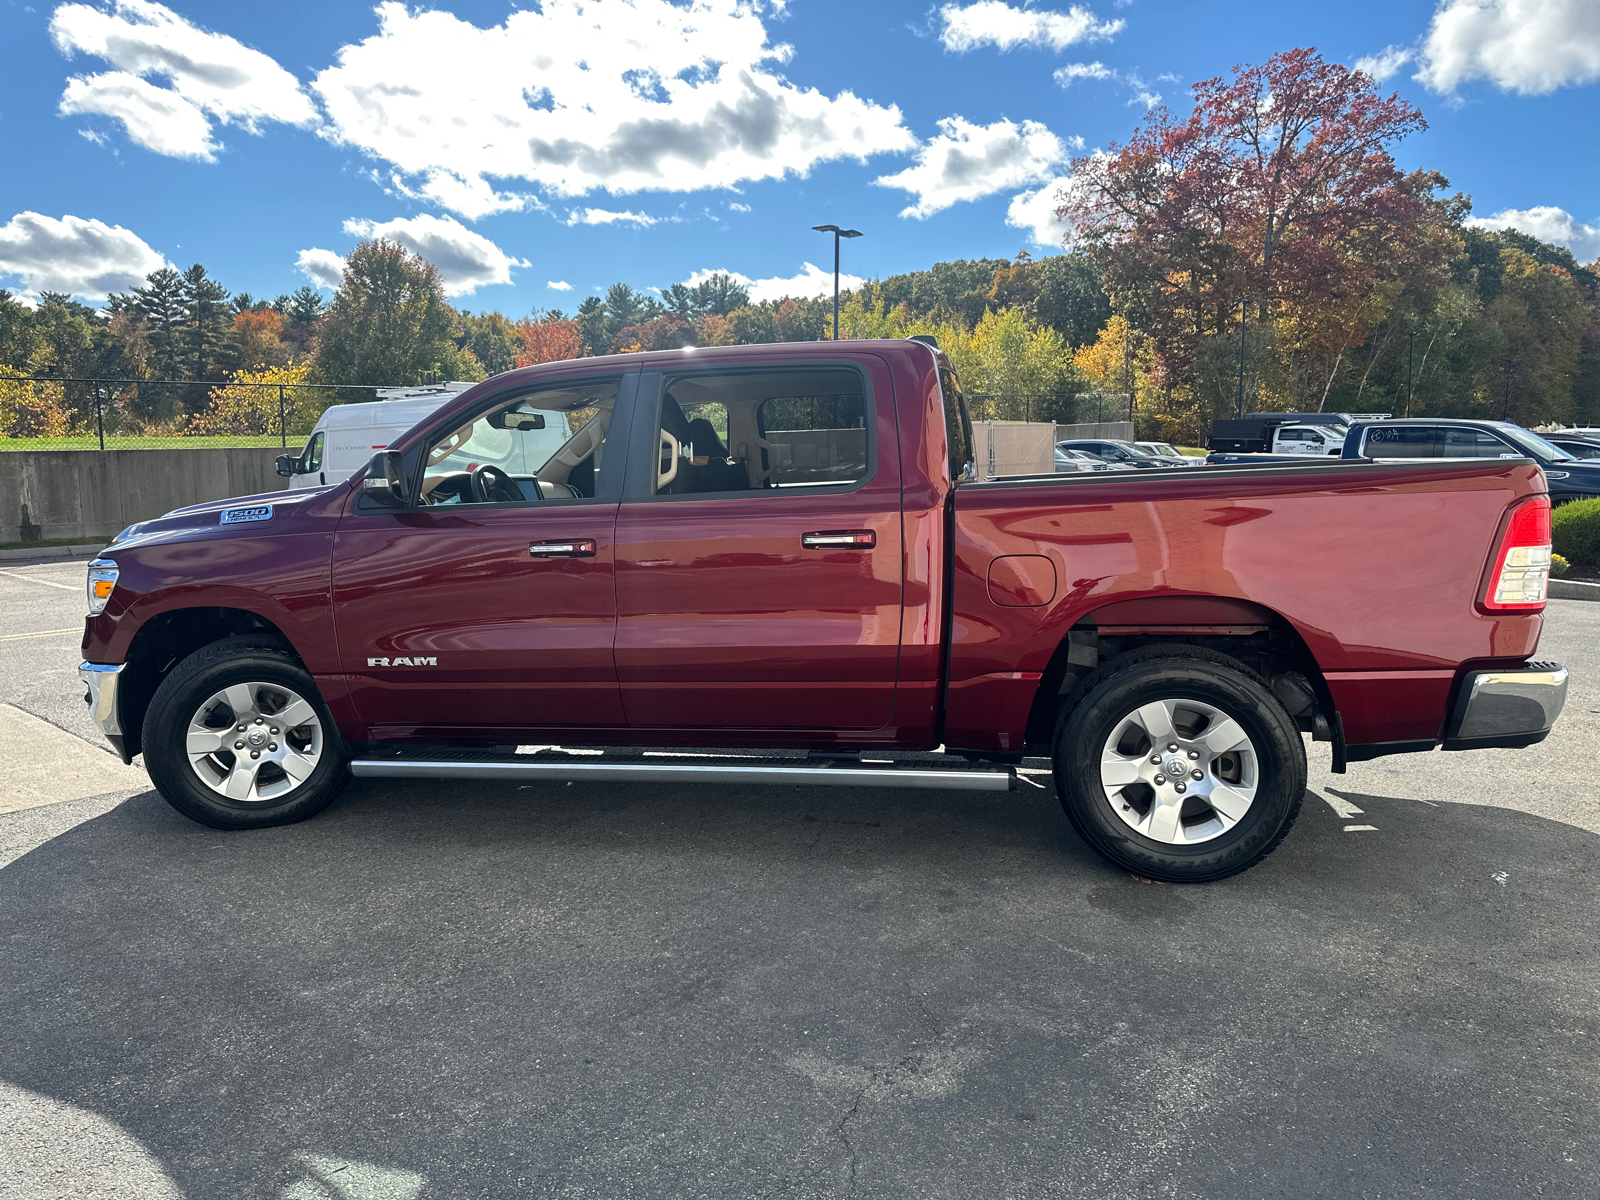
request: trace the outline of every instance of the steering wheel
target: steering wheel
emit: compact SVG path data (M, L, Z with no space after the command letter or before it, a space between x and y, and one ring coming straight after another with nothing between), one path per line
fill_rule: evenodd
M474 501L482 503L499 502L522 502L527 499L514 479L496 467L485 464L473 471L471 478L471 490Z

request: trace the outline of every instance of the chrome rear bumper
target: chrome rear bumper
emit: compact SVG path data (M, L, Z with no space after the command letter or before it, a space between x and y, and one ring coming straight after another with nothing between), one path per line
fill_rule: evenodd
M1495 747L1521 748L1544 740L1563 709L1568 685L1568 671L1558 663L1530 663L1519 669L1470 671L1463 678L1443 745L1445 751Z

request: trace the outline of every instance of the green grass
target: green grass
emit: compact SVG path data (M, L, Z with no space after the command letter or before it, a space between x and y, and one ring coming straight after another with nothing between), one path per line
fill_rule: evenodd
M95 546L104 545L104 539L90 538L58 539L51 539L27 542L0 542L0 550L14 550L66 546Z
M105 449L265 448L283 448L281 437L274 435L160 436L138 436L108 435L105 439ZM36 450L85 450L96 451L100 449L98 437L78 435L60 438L0 439L0 452ZM292 441L288 449L298 450L305 438L301 435L298 440Z
M1203 448L1178 445L1174 447L1182 454L1193 457L1207 457L1208 451Z

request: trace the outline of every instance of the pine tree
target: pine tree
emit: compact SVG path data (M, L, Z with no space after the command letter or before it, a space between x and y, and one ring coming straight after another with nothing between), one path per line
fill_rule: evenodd
M144 316L149 338L149 367L159 379L177 379L182 373L182 349L180 339L185 313L183 282L177 272L169 267L147 275L146 286L131 288L134 308Z
M229 292L208 276L205 268L196 262L182 275L182 283L185 312L181 338L182 364L190 378L201 380L208 378L226 356L227 338L232 316L228 303Z

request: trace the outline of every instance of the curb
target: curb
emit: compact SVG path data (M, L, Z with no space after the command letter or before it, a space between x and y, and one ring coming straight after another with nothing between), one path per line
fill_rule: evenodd
M1600 584L1573 580L1551 579L1548 586L1549 598L1591 601L1600 601Z
M28 559L55 558L70 558L98 555L105 547L105 543L59 546L45 546L34 549L24 548L0 550L0 561L12 561Z

